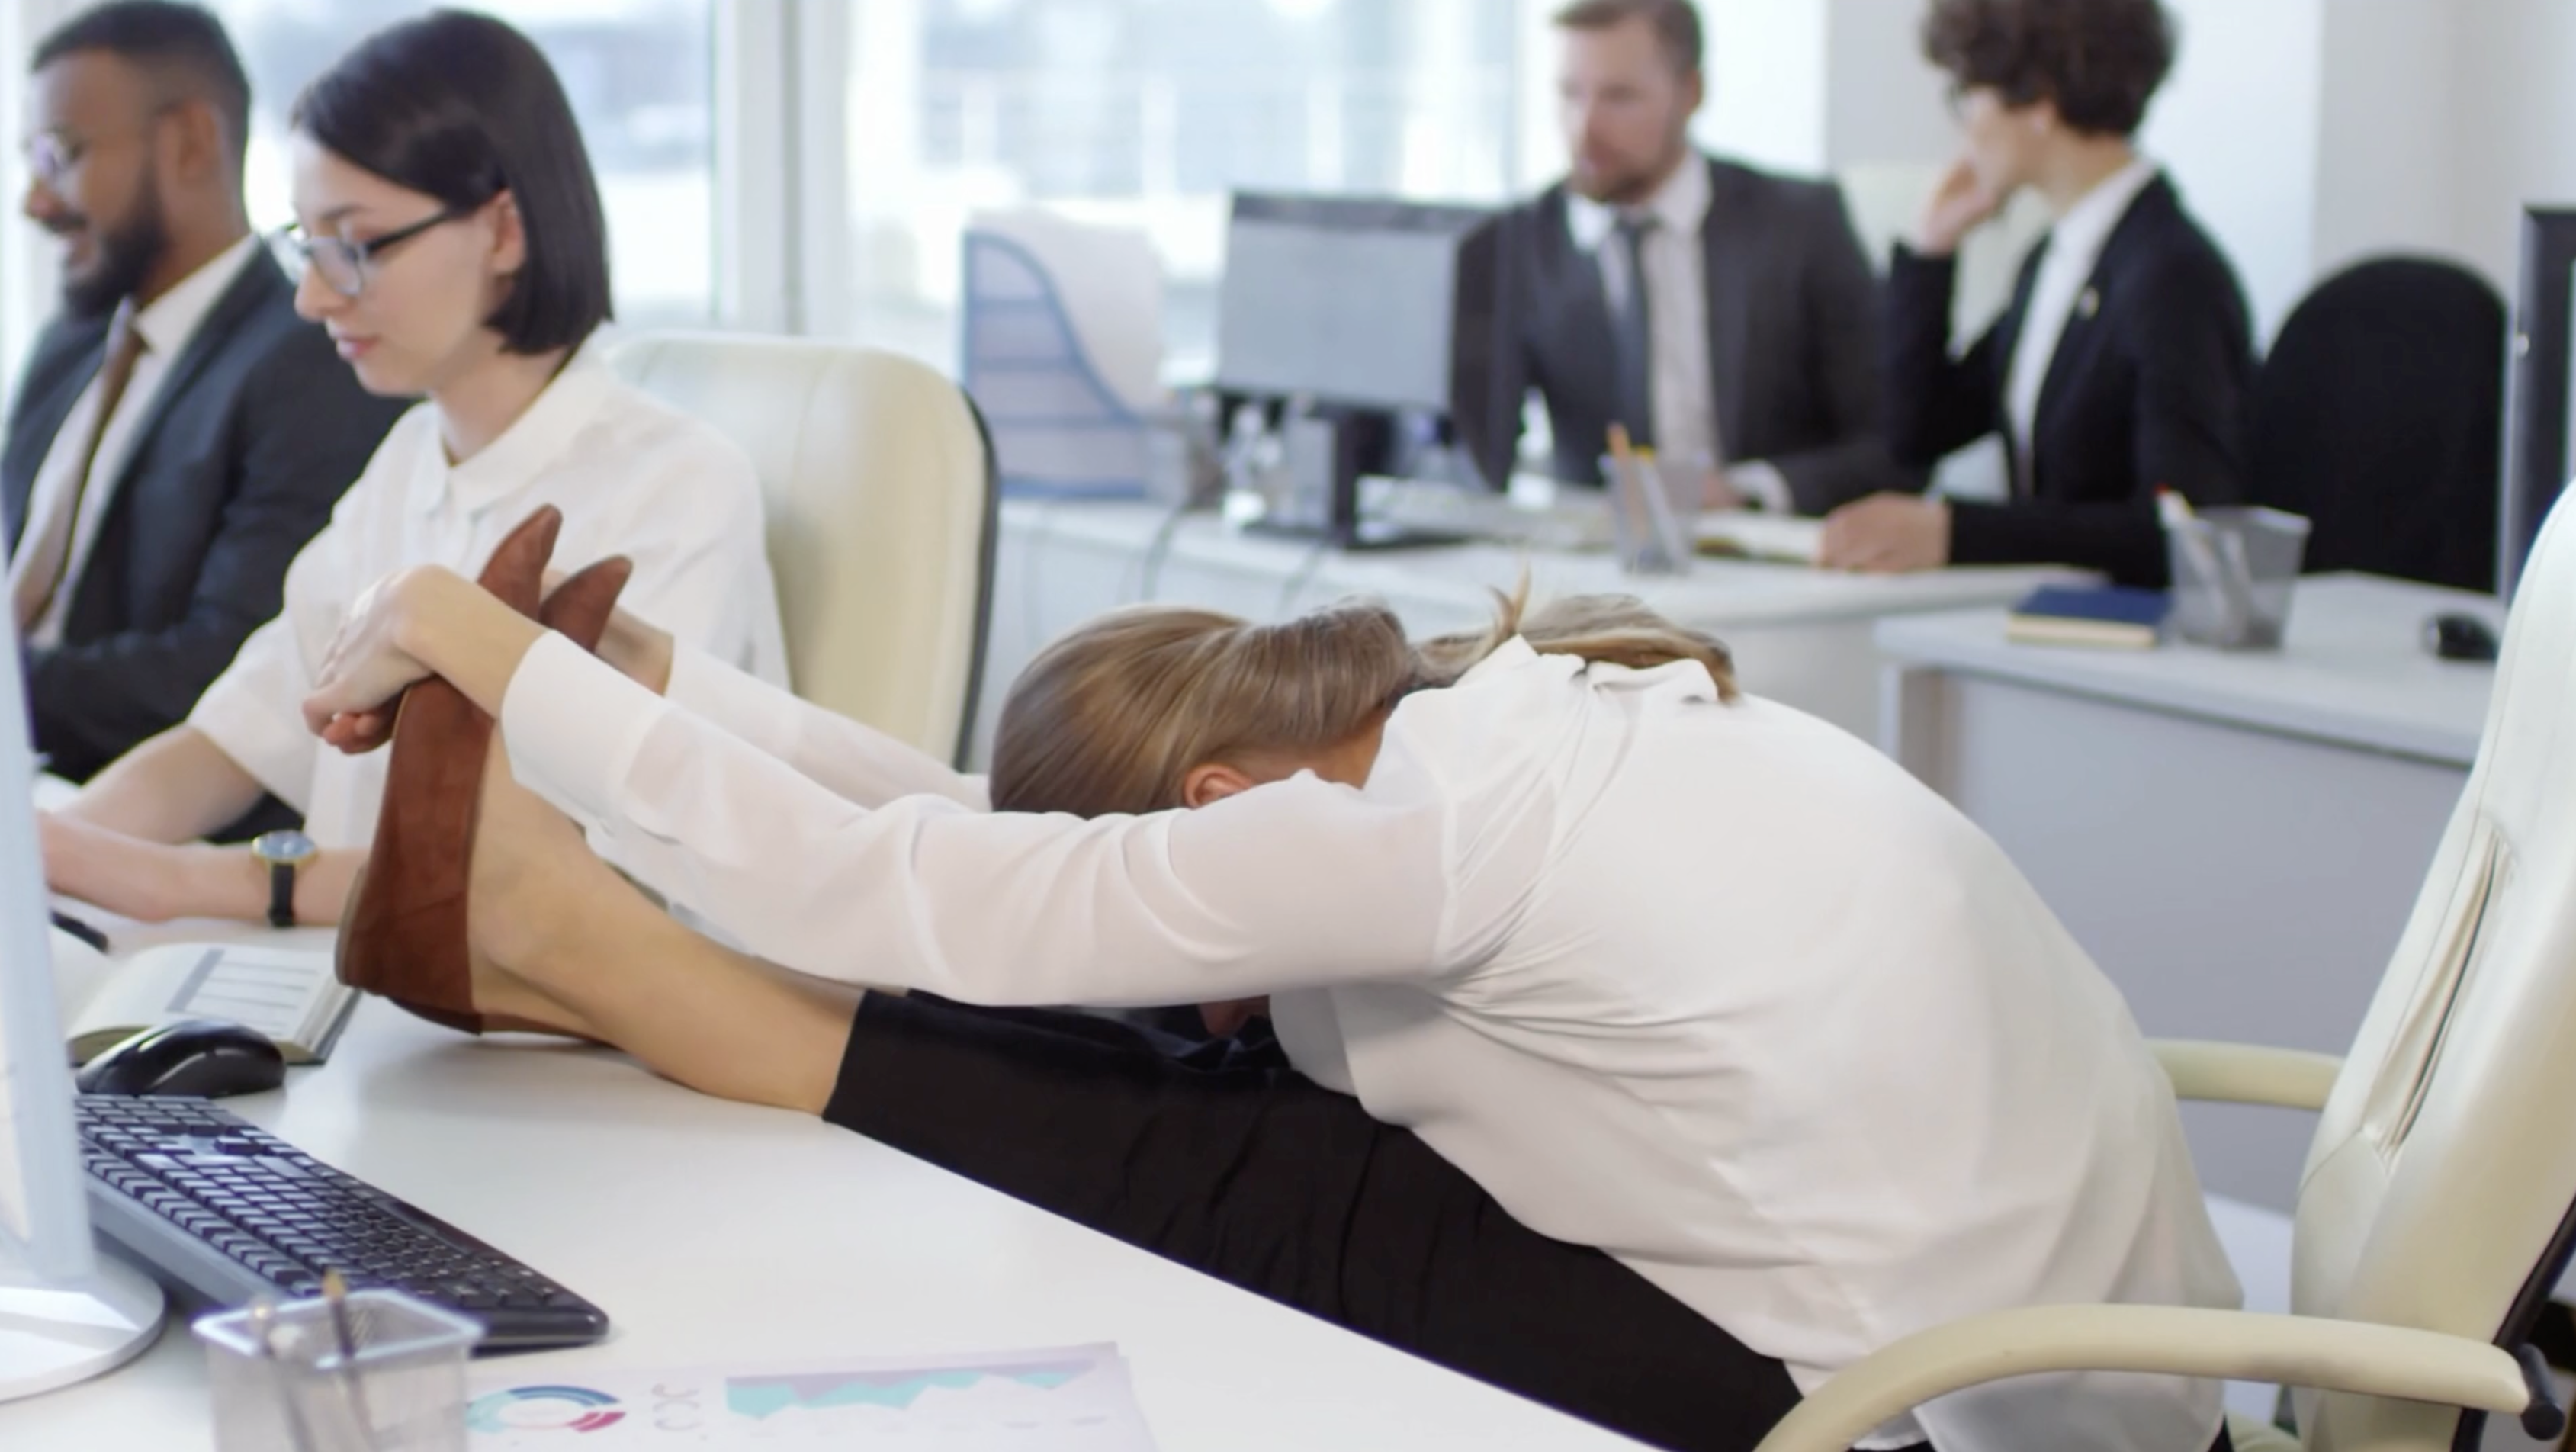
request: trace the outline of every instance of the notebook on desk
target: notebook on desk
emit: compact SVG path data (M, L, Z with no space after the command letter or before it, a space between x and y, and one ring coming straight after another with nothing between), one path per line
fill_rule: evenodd
M2117 649L2149 649L2156 645L2170 604L2164 591L2116 586L2050 586L2039 586L2015 606L2007 621L2007 638L2022 643Z
M1698 522L1697 533L1700 553L1813 566L1821 554L1823 519L1737 510L1703 515Z
M57 989L73 1062L81 1064L133 1034L172 1021L207 1018L243 1023L276 1042L289 1065L326 1061L355 1003L356 993L336 980L330 950L255 944L167 944L117 960L57 927L51 932Z

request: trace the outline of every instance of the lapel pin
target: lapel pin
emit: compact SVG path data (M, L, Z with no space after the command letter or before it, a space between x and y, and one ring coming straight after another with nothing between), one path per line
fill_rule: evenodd
M2079 294L2076 307L2078 316L2089 321L2098 314L2100 307L2100 297L2097 289L2089 286Z

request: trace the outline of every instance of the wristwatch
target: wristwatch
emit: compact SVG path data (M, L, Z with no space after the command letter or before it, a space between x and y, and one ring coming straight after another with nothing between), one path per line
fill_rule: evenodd
M317 855L319 847L301 831L281 830L264 833L251 843L252 854L270 868L271 897L268 916L271 926L282 929L294 926L294 883L297 869Z

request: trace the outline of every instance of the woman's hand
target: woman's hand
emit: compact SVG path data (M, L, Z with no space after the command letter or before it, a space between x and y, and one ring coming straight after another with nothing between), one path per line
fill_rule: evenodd
M408 638L422 596L436 592L441 578L472 589L451 572L436 566L406 567L383 578L360 595L332 643L303 708L308 728L330 746L355 755L381 747L390 737L398 698L409 686L433 673L409 647Z
M1953 162L1927 202L1916 232L1915 249L1926 257L1953 257L1967 234L1994 217L2008 198L1982 181L1967 158Z
M1881 493L1841 506L1826 518L1818 564L1825 568L1870 573L1906 573L1941 568L1949 562L1951 542L1951 510L1945 500L1893 493Z

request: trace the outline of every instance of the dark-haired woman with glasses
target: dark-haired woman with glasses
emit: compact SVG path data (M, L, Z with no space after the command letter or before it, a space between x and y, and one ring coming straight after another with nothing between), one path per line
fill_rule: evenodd
M298 712L331 639L366 586L406 564L477 570L504 534L541 505L558 505L566 519L554 559L566 570L618 553L636 564L626 599L706 650L777 683L786 670L755 479L746 456L710 429L650 400L611 375L592 336L611 313L603 211L582 140L556 76L526 37L488 17L441 11L372 35L313 83L295 105L290 148L297 223L275 239L303 316L322 323L365 389L424 401L401 419L286 578L284 612L254 633L182 725L145 743L99 774L73 805L44 822L48 874L55 889L138 919L205 916L288 923L334 923L371 840L383 790L383 760L318 751ZM304 834L271 834L246 850L196 841L247 810L265 788L304 812Z

